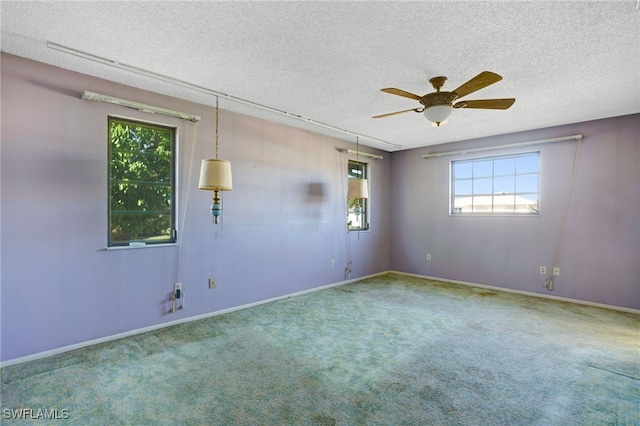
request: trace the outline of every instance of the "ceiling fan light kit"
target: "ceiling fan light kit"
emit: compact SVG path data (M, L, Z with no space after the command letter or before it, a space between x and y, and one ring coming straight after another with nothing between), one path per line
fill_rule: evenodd
M485 109L507 109L515 102L515 98L492 99L461 101L454 104L453 102L476 91L488 86L501 80L502 77L490 71L484 71L478 75L451 92L441 91L441 89L448 77L440 76L432 78L429 81L436 91L421 96L395 88L387 88L381 89L381 91L419 101L423 108L417 108L400 111L375 116L372 118L381 118L411 111L418 112L422 112L427 120L431 121L436 127L444 124L452 113L454 109L466 108Z
M423 113L426 119L432 122L434 126L439 126L445 123L451 114L453 110L452 106L447 104L442 104L440 105L433 105L425 109Z

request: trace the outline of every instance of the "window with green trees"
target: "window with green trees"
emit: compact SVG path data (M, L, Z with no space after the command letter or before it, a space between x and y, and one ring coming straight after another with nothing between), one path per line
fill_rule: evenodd
M108 122L109 134L109 213L108 246L126 246L132 243L157 244L176 242L175 220L175 128L167 127L110 117Z

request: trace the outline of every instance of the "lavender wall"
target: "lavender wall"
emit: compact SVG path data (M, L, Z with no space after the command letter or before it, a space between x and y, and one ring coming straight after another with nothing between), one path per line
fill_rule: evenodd
M502 287L636 309L640 309L640 114L627 116L405 151L394 153L392 160L391 198L393 219L391 261L392 269L417 274ZM541 157L540 217L465 217L448 215L450 160L537 150ZM580 148L573 190L557 265L552 264L569 185L577 142L564 142L510 150L505 149L480 153L423 159L422 154L561 137L574 134L584 135ZM545 265L548 269L559 265L561 274L555 281L553 293L545 289L539 267ZM425 259L427 252L433 256L429 263Z
M343 281L346 262L353 260L352 278L390 270L389 193L391 156L371 163L372 230L358 235L346 233L346 156L336 148L356 148L352 143L224 111L220 112L220 157L233 162L234 191L224 194L224 222L216 226L211 223L209 208L212 193L196 190L200 159L212 157L215 113L213 108L139 90L19 58L2 53L1 240L1 357L4 361L112 335ZM177 126L179 135L179 216L182 220L181 246L105 251L107 239L107 116L112 114ZM164 116L156 116L113 105L79 100L83 89L201 115L199 125ZM176 280L183 283L187 309L168 315L168 297ZM212 290L206 286L209 276L217 277L218 287ZM193 138L197 135L192 169L190 163Z
M423 153L534 140L583 133L575 184L558 265L562 268L552 295L640 309L640 115L629 116L420 149L384 154L385 160L371 161L372 231L355 234L345 233L346 157L336 148L355 148L352 143L222 110L220 116L221 157L233 161L234 191L224 194L224 222L214 227L208 211L211 193L195 189L200 159L213 155L214 108L128 87L19 58L2 53L1 238L1 361L8 360L342 281L347 261L353 260L352 279L389 269L546 294L538 269L541 264L551 268L576 145L574 141L536 147L541 153L541 215L537 217L452 217L448 216L449 161L467 156L421 159ZM107 236L107 116L111 114L176 126L179 133L179 215L182 240L180 246L105 251ZM84 89L201 115L199 125L116 106L79 100ZM175 280L183 283L188 309L167 315L169 293ZM216 290L206 288L210 275L219 279Z

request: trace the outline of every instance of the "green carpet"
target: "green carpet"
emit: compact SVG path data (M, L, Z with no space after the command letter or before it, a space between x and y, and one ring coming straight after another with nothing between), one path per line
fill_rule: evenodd
M391 274L168 328L2 369L1 424L130 425L564 425L640 425L640 315L455 285ZM39 409L56 410L60 420L11 420L11 410L31 409L30 417L36 417Z

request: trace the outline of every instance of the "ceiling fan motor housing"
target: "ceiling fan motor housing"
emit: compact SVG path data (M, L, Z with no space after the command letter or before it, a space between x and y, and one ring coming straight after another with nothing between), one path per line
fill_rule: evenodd
M430 93L423 96L418 101L427 108L438 105L449 105L459 96L454 92L441 92L440 90L448 78L444 76L438 76L430 79L429 81L432 85L436 92Z
M459 96L454 92L435 92L424 95L418 101L427 108L437 105L449 105Z

